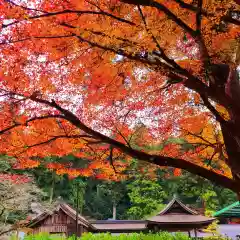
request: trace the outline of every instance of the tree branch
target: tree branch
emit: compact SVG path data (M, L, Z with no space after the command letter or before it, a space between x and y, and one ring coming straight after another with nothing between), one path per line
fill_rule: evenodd
M32 11L38 11L39 12L46 13L46 11L39 10L34 8L24 7L26 6L19 5L10 0L3 0L8 3L9 3L9 4L20 8L25 10Z
M109 38L110 39L112 39L114 37L115 39L123 42L134 46L135 44L136 46L137 42L134 42L124 38L112 36L110 36L101 31L95 31L91 29L88 29L84 28L81 30L85 31L89 31L88 32L93 34L96 35ZM74 26L64 22L65 23L62 23L59 25L70 28L75 29L80 28L75 26Z
M4 206L0 213L0 217L4 214L5 210Z
M187 9L193 11L193 12L197 12L198 8L195 6L191 4L185 2L181 0L175 0L175 2L177 2L181 8ZM204 10L203 13L205 16L207 13L206 14Z
M21 39L11 40L5 40L2 42L0 42L0 45L10 44L11 43L15 43L27 41L37 39L54 39L63 38L67 38L71 37L69 38L76 36L73 34L69 34L71 35L67 35L51 36L34 36Z
M220 153L216 150L218 149L215 149L209 160L207 164L207 166L211 166L212 161L214 157L217 153Z
M204 106L208 108L210 111L215 117L218 122L222 123L226 123L226 122L219 113L209 101L207 96L203 94L200 94L202 101L203 99Z
M161 47L157 39L153 34L149 28L148 28L146 20L142 11L141 7L138 4L138 9L143 22L146 30L151 36L153 41L156 45L158 49L160 52L160 54L159 54L155 51L154 50L153 54L161 58L169 64L174 68L183 73L188 75L189 74L186 70L182 68L172 59L168 58L164 51Z
M195 31L184 22L166 7L162 4L158 2L151 0L139 0L141 1L135 0L120 0L123 2L130 4L147 6L156 8L157 9L164 12L167 17L169 18L186 32L194 39L196 40L199 45L201 54L201 58L204 64L205 68L208 68L210 65L210 59L208 53L208 51L206 47L203 39L201 35L201 31ZM202 0L198 0L199 2L197 10L197 28L200 28L201 23L202 5Z
M66 118L62 115L45 115L47 116L34 117L27 120L24 124L20 123L15 123L15 124L4 129L0 130L0 135L5 133L6 132L7 132L14 128L22 125L26 125L31 122L38 120L40 120L52 118L64 118L62 119Z
M178 72L179 74L183 74L183 73L182 69L181 71L172 67L165 63L155 59L154 61L151 61L141 53L128 53L125 51L121 49L115 49L111 47L102 45L100 43L92 42L90 40L82 38L81 36L76 35L76 36L79 40L79 41L87 43L92 47L96 47L98 48L106 51L110 51L119 55L121 55L128 58L128 59L137 61L145 64L151 66L155 67L154 68L159 70L161 68L169 72Z
M91 136L87 135L57 135L59 136L55 136L45 141L38 143L30 145L27 145L26 147L27 149L42 145L47 144L61 138L74 139L85 138L83 137L88 138L92 138Z
M113 147L118 149L132 157L146 162L153 163L159 166L169 166L186 170L196 175L209 179L209 180L225 187L231 189L236 192L240 192L240 186L233 180L229 178L209 170L205 168L192 163L183 159L167 157L163 156L156 155L152 155L145 152L140 151L130 148L124 144L115 140L96 131L88 127L82 122L70 111L65 109L60 106L54 101L49 101L37 98L32 98L32 100L36 102L45 104L54 108L60 111L65 117L68 121L81 130L97 139L101 140L104 143L110 144Z
M116 171L116 169L114 165L113 152L114 148L110 145L110 149L109 160L112 167L115 173L119 173Z
M198 11L198 7L195 6L191 4L189 4L181 0L175 0L179 5L181 8L190 10L191 11L196 12ZM222 20L228 23L231 23L236 25L240 25L240 21L230 16L231 13L227 14L227 15L222 17ZM215 15L212 13L210 13L203 9L202 10L202 16L208 17L212 17Z
M28 20L50 17L55 16L66 14L76 14L79 16L87 14L96 15L100 15L107 16L121 22L128 24L132 26L136 26L136 24L130 21L116 16L106 12L102 11L78 10L62 10L64 11L54 12L48 12L43 14L32 16L27 17ZM23 21L26 21L26 19L22 19L24 20L17 20L11 23L6 24L2 24L2 28L5 28L14 25ZM36 11L40 11L38 10L36 9Z
M201 34L201 24L202 14L202 10L203 0L198 0L198 5L196 13L196 31L200 33L198 34Z
M207 140L201 136L196 134L192 133L185 129L182 130L188 134L186 135L190 135L193 136L202 140L206 143L209 144L207 145L213 147L216 145L212 143ZM201 144L203 143L199 143L197 144ZM192 144L194 143L189 143Z
M7 41L0 43L0 45L4 45L4 44L21 42L36 39L52 39L63 38L76 37L79 41L84 42L89 44L89 46L94 47L101 49L105 51L109 51L123 56L128 58L128 59L137 61L145 64L150 66L154 66L156 70L161 68L168 71L169 72L177 72L180 74L187 73L181 69L182 70L175 69L167 64L166 63L155 60L156 61L151 61L147 58L140 52L136 53L128 53L122 49L115 49L109 46L105 46L100 44L100 43L93 42L89 40L77 35L73 33L73 34L68 35L56 36L35 36L22 39L20 39L12 41Z
M172 12L166 7L162 4L158 2L151 0L121 0L121 2L127 3L129 4L146 6L153 7L165 13L165 15L179 26L185 31L191 35L194 38L196 35L195 31L191 28L179 18Z
M0 232L0 236L5 235L3 234L9 233L17 229L18 228L15 227L11 228L7 230Z
M222 18L223 21L236 25L240 26L240 20L234 18L228 15L224 16Z

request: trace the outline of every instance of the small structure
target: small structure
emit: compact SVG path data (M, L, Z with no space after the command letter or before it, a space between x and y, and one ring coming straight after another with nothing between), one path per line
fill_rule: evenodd
M215 219L216 218L211 218L201 215L189 208L185 205L176 197L174 197L169 203L160 213L153 217L147 220L147 228L156 232L161 230L173 232L178 232L178 231L190 233L193 230L195 233L195 237L197 234L197 230L200 229L205 228L212 223Z
M76 211L66 203L60 203L57 207L53 212L45 212L41 214L32 220L27 226L28 228L32 228L32 233L47 232L53 234L63 234L67 236L69 236L75 234L80 237L84 232L92 231L92 227L90 223L83 217L80 215L78 215L78 227L76 227ZM76 233L76 229L78 229L77 231Z
M220 210L213 214L213 216L218 218L219 219L221 223L233 223L240 224L240 202L238 201Z
M66 203L60 203L53 213L45 212L34 219L26 226L33 229L33 233L46 232L53 234L64 234L67 236L74 235L81 236L85 232L91 232L96 233L105 232L118 233L141 232L149 232L150 230L156 232L160 231L183 232L188 232L190 235L190 231L194 230L196 235L198 229L205 228L215 220L215 218L209 218L199 214L186 206L181 201L174 197L170 203L157 215L147 220L105 220L89 221L82 216L76 213L76 211ZM78 215L78 224L76 224L76 215Z

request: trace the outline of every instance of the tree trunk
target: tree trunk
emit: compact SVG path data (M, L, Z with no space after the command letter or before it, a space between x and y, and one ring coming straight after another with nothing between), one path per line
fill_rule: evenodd
M116 209L116 205L117 204L113 203L113 217L112 215L113 220L116 220L116 213L117 215Z
M50 189L49 203L51 204L53 200L54 191L55 185L55 174L56 173L52 172L52 183Z
M231 170L233 178L240 187L240 137L236 132L235 134L227 127L222 124L221 123L222 132L224 140L225 148L226 146L226 151L228 156L227 163ZM236 192L238 196L238 197L240 201L240 189L239 192Z
M230 74L225 88L225 94L230 97L233 104L228 107L230 118L226 123L220 123L222 131L225 146L228 157L227 162L226 162L230 168L234 179L240 186L240 106L239 102L240 92L240 82L239 75L236 69L233 69ZM237 194L240 200L240 190Z
M240 136L231 132L226 126L222 126L222 132L226 149L228 156L228 158L227 163L231 169L234 179L239 180L240 180Z

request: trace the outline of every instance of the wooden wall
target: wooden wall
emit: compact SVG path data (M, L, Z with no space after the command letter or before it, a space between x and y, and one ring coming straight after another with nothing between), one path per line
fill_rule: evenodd
M66 214L60 209L59 211L49 216L34 226L33 231L33 233L45 232L52 233L63 233L68 236L75 234L76 226L76 221L70 217ZM84 226L80 224L79 224L78 228L78 232L77 235L80 236L85 232L88 232L88 229Z

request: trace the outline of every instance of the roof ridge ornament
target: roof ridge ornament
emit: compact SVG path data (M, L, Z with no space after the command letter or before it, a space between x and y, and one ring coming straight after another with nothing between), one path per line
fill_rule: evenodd
M172 199L179 200L178 194L176 193L175 192Z

